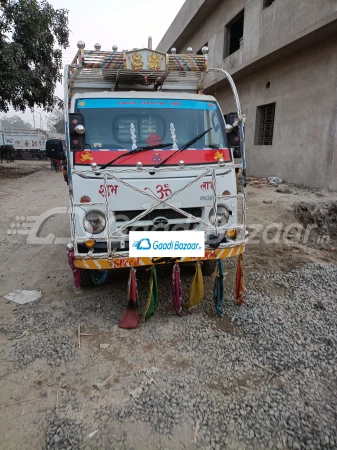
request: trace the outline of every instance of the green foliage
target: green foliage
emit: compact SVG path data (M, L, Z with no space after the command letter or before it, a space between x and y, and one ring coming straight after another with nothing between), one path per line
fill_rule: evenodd
M25 111L26 107L32 110L35 105L49 111L60 101L54 94L57 82L62 80L62 49L69 47L68 11L64 9L54 9L46 0L0 0L0 111L8 112L10 103L15 110Z
M32 128L31 124L22 120L19 116L15 115L11 117L5 116L0 119L0 128L5 129L27 129L27 130Z

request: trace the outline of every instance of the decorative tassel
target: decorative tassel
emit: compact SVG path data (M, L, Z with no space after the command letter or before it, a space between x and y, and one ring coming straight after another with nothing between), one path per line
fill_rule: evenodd
M222 308L224 292L223 273L223 264L221 260L219 260L214 284L213 293L213 297L215 302L215 306L217 315L221 318L223 314Z
M68 251L68 261L71 268L73 272L74 280L74 286L77 288L81 287L80 286L80 269L75 266L74 263L74 251L72 250L70 251Z
M174 309L178 315L182 315L181 300L182 296L182 292L180 276L180 269L178 264L177 263L174 265L172 278L173 292L173 305Z
M244 303L243 295L245 288L244 282L243 265L243 254L241 254L238 259L238 262L236 276L236 301L239 306L242 306Z
M204 289L202 272L199 261L196 264L196 270L195 275L193 279L190 292L189 303L189 308L192 308L200 304L204 296Z
M128 286L128 304L127 308L119 325L120 328L129 329L133 329L137 328L138 323L139 319L138 312L138 298L136 280L135 274L136 272L135 268L131 268Z
M145 314L145 319L149 319L154 313L157 308L158 304L158 287L156 269L157 268L153 267L149 270L151 270L150 283L149 292L146 309Z

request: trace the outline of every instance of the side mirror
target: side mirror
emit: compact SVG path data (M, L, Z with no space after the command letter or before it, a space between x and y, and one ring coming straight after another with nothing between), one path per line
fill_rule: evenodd
M84 118L82 114L76 113L69 113L69 123L70 145L70 150L85 150L85 133Z
M241 158L241 150L240 135L240 131L238 125L238 118L237 113L231 113L224 115L225 121L227 125L225 127L225 131L227 135L227 141L228 147L233 149L234 158Z
M63 148L62 141L58 139L52 139L46 141L46 156L49 158L53 159L62 160L64 152Z

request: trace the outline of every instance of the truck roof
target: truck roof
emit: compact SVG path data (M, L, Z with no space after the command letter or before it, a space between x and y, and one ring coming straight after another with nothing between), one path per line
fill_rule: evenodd
M140 92L162 92L202 93L207 72L207 60L208 48L204 47L201 54L194 54L192 49L188 48L185 54L176 54L176 49L171 49L170 55L147 49L136 49L129 51L118 51L117 47L113 45L113 51L102 51L99 44L95 44L95 50L85 50L84 42L78 41L78 50L71 64L65 67L65 85L67 89L68 106L76 93L91 92L117 91L125 93L134 90Z
M73 100L80 98L130 98L141 99L143 98L164 99L195 100L208 101L212 102L216 101L214 97L209 95L187 93L181 92L172 92L150 91L115 91L111 92L88 92L78 93L73 96Z

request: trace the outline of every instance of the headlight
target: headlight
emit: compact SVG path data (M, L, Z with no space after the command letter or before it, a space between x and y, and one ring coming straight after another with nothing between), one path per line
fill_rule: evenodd
M83 224L86 231L91 234L98 234L102 232L105 228L106 224L105 216L102 212L94 210L95 211L90 211L85 215Z
M227 208L223 206L218 206L216 215L214 209L211 210L209 214L209 220L211 224L216 226L217 227L221 227L225 226L229 219L230 214Z

